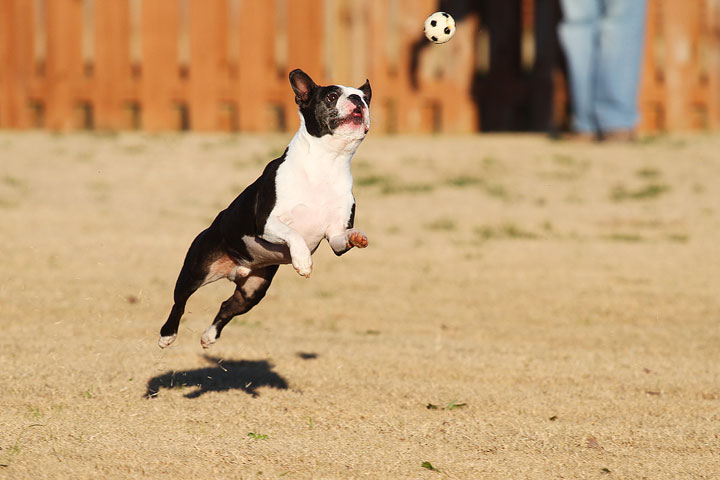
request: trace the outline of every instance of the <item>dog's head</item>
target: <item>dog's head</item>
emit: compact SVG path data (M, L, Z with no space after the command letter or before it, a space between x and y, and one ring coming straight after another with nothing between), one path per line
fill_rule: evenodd
M369 108L371 97L371 88L368 80L360 88L353 88L339 85L325 86L318 86L303 70L297 69L289 73L290 83L295 94L295 100L299 107L300 114L304 122L305 127L310 135L320 138L326 135L334 136L338 135L352 140L362 140L369 130L370 123Z

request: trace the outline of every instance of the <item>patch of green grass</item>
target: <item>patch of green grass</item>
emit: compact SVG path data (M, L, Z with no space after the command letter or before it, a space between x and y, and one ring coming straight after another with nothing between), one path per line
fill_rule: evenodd
M537 238L537 235L531 232L522 229L512 224L507 224L502 227L502 232L507 238L522 239L532 239Z
M690 240L688 235L680 234L670 234L672 235L668 235L667 239L672 242L681 243L686 243Z
M687 140L668 137L667 135L650 135L648 136L644 136L639 138L636 143L638 145L645 146L656 145L661 143L669 147L680 149L685 148L688 144Z
M122 152L128 155L135 155L143 153L147 150L147 146L144 144L130 144L122 146Z
M441 410L451 411L455 409L467 407L467 404L463 402L451 401L447 406L443 407L430 403L427 404L426 408L432 410L438 410L443 409Z
M421 467L435 472L439 472L439 470L433 466L430 462L426 461L424 462L422 462Z
M433 185L422 183L399 184L397 183L389 183L383 185L381 188L381 193L385 195L400 194L404 193L417 194L433 192L434 188Z
M495 157L489 156L487 156L482 159L482 164L484 168L492 168L498 165L498 161Z
M366 176L360 177L354 180L354 185L361 187L365 187L383 185L393 182L389 177L378 175L368 175Z
M575 158L570 155L564 154L555 154L552 158L555 163L559 165L566 166L574 166L578 164L578 162Z
M266 440L269 438L268 435L255 433L253 432L249 432L248 434L248 438L249 437L256 440Z
M374 174L362 176L354 180L354 184L359 187L380 187L380 192L385 195L408 193L414 194L430 192L434 189L433 185L422 183L400 183L393 177Z
M640 235L634 234L619 233L615 233L604 237L609 240L613 241L634 243L641 242L645 241L645 238Z
M426 224L426 228L430 230L437 231L452 231L456 229L456 224L454 220L448 219L438 219L428 224Z
M501 199L508 199L509 195L505 187L501 185L484 184L483 189L489 196Z
M661 141L662 140L666 139L666 136L660 135L646 135L648 136L643 136L638 138L636 142L639 145L650 145L655 144Z
M538 238L538 235L532 232L523 229L511 223L507 223L498 227L484 226L475 227L474 231L482 240L505 239L534 239Z
M217 145L215 142L209 141L202 141L199 147L201 151L210 151L214 149Z
M559 170L545 173L543 173L539 176L552 178L560 180L577 180L581 175L587 171L590 165L589 161L585 159L578 159L570 155L564 154L555 154L552 158L554 163L560 168Z
M641 178L650 179L659 177L663 173L658 170L650 167L646 167L635 171L635 175Z
M401 159L401 163L408 165L416 165L420 163L422 159L419 157L410 156L406 156Z
M482 184L483 180L477 177L465 175L460 175L453 177L449 178L444 182L448 185L454 187L463 187L477 185Z
M481 226L474 229L475 233L480 236L482 240L489 240L498 237L496 230L494 228L487 226Z
M29 418L36 420L41 418L43 415L42 411L41 411L40 407L32 405L28 405L30 406L27 406L27 410L26 417Z
M611 192L610 197L613 201L640 200L648 200L656 198L668 192L671 188L667 185L661 184L650 184L643 187L633 190L628 189L621 185L615 186Z
M22 429L18 434L14 442L10 447L5 450L5 457L2 463L0 463L0 467L9 467L10 463L14 456L20 454L21 450L20 446L22 437L25 432L30 428L37 427L41 427L45 425L39 424L29 424ZM0 447L0 454L2 450Z
M21 189L25 188L26 185L24 181L15 177L8 175L7 175L2 178L2 182L3 184L16 189Z
M454 409L467 407L467 404L463 402L453 401L452 401L444 408L447 410L454 410Z

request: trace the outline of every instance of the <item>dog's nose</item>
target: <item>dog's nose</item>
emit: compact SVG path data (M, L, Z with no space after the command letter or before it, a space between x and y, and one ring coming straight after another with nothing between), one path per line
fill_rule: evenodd
M353 104L362 109L365 106L362 100L359 95L356 94L352 94L348 96L348 100L350 100Z

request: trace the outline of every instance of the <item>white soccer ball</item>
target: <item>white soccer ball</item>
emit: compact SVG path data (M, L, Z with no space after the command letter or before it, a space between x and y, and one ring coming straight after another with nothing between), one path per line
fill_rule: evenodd
M433 43L440 44L448 42L454 35L456 31L456 27L454 18L446 12L435 12L426 19L424 23L424 33L428 40L432 41Z

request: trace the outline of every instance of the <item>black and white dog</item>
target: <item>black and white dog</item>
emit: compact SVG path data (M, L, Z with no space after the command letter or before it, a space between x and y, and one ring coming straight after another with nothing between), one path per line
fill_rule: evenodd
M367 236L354 228L355 201L352 192L351 159L369 130L371 90L369 80L358 89L338 85L319 86L302 70L297 69L288 74L300 115L300 127L281 157L269 162L260 177L243 191L225 210L221 211L209 227L198 235L190 246L174 290L174 305L160 333L159 346L164 349L175 340L188 298L201 286L223 278L233 281L237 285L234 294L223 303L213 322L201 336L201 345L207 349L218 339L224 326L234 317L248 311L263 298L280 264L291 263L300 276L309 277L312 269L312 254L325 238L336 255L341 255L353 247L365 248L368 243Z

